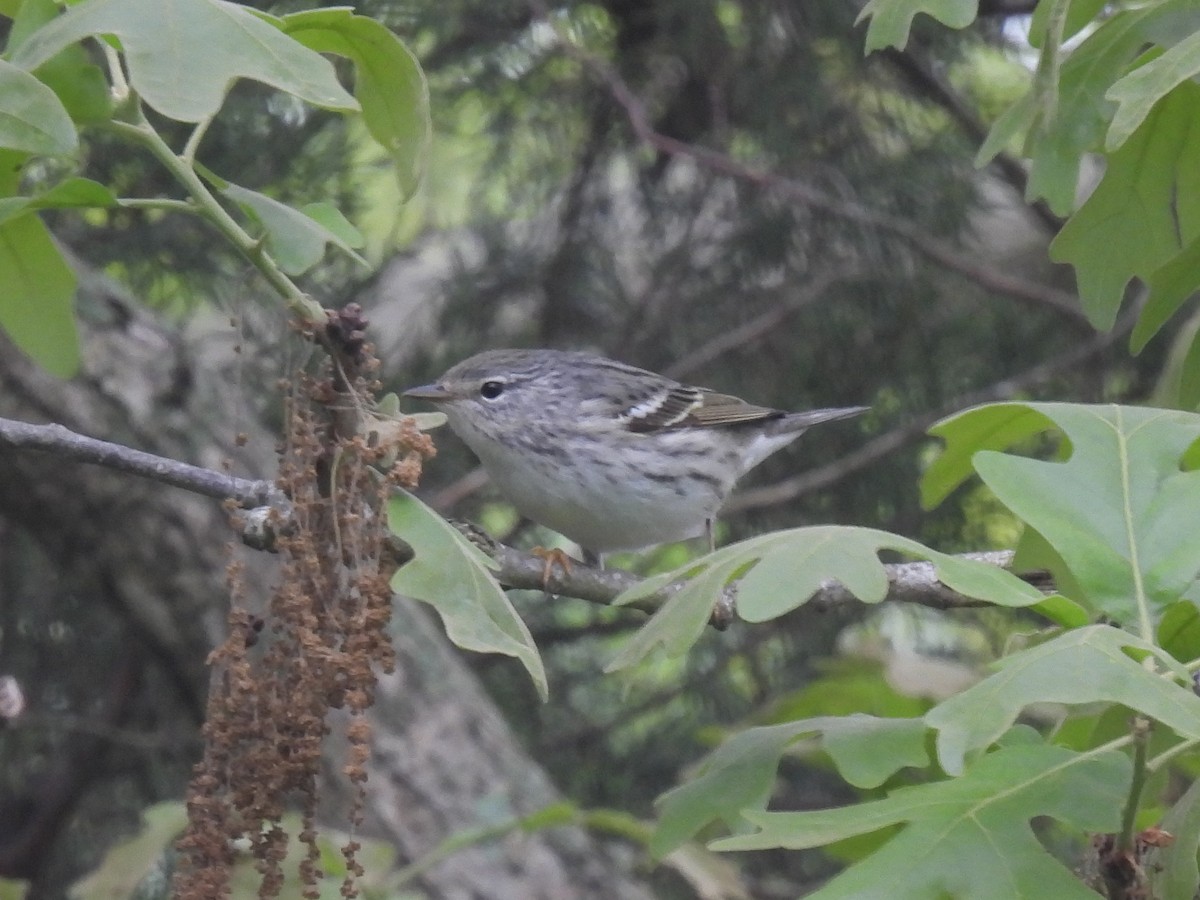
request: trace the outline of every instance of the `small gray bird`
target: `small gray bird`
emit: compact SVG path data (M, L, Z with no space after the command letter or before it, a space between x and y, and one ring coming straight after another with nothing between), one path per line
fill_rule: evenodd
M739 398L676 382L658 374L587 353L539 349L486 351L455 365L433 384L412 388L404 396L432 401L447 417L450 426L478 456L493 482L523 515L566 536L594 554L640 548L708 533L712 543L712 521L739 478L767 457L795 440L809 426L859 415L866 407L835 408L792 413L749 404Z

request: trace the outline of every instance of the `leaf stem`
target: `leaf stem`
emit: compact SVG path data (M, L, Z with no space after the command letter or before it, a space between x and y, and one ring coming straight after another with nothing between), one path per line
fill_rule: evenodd
M1146 767L1151 774L1155 773L1178 756L1195 748L1200 745L1200 739L1189 739L1180 743L1166 750L1148 761Z
M122 208L184 212L199 215L200 211L196 204L188 200L179 200L168 198L117 198L117 205Z
M207 131L212 121L212 118L207 118L197 124L189 136L182 153L180 157L182 162L190 167L194 166L196 154L200 143Z
M108 70L111 83L110 94L115 106L119 108L130 98L131 91L122 66L120 57L116 49L106 41L102 39L98 41L102 49Z
M108 126L128 139L146 148L186 190L193 200L197 212L204 216L256 267L302 322L313 327L322 327L325 322L324 309L307 295L281 270L276 262L264 249L260 240L247 233L222 205L196 172L191 159L176 154L144 117L139 106L132 121L113 120Z
M1121 829L1118 838L1117 851L1127 853L1133 850L1135 837L1136 817L1140 804L1141 797L1147 778L1148 771L1147 760L1147 751L1152 725L1151 720L1138 715L1132 722L1131 735L1133 746L1133 769L1126 806L1122 814Z
M1035 130L1044 133L1057 111L1061 57L1060 52L1065 33L1067 16L1070 6L1070 0L1054 0L1047 17L1046 31L1035 75L1036 90L1039 96L1039 111Z

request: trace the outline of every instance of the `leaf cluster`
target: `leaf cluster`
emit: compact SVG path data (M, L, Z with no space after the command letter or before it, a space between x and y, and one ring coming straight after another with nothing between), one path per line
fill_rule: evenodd
M1097 328L1111 328L1133 279L1144 283L1148 297L1132 334L1132 348L1139 352L1200 287L1200 187L1195 174L1200 168L1200 141L1195 124L1200 116L1200 89L1193 78L1200 72L1200 10L1188 0L1109 5L1095 0L1047 0L1038 4L1030 26L1030 42L1040 56L1027 88L993 126L976 159L981 166L1006 149L1015 148L1030 161L1027 200L1044 200L1057 214L1070 217L1051 245L1051 258L1074 266L1084 309ZM965 28L976 20L977 4L961 0L870 0L859 19L869 19L866 50L905 46L915 17L923 13L953 28ZM1200 400L1200 351L1188 332L1180 389L1180 405L1194 408ZM1080 207L1075 209L1082 166L1091 153L1103 156L1103 177Z
M939 501L973 472L1027 525L1016 563L1050 568L1063 594L1040 601L1039 610L1056 624L1026 646L1003 657L986 677L914 718L882 719L870 716L808 718L748 729L728 740L703 763L695 777L661 798L661 819L654 846L662 854L719 821L735 834L710 845L721 850L816 847L878 832L877 848L815 894L820 897L874 896L886 883L888 896L1087 897L1095 894L1040 843L1031 824L1046 816L1077 832L1112 832L1131 859L1137 852L1133 824L1161 814L1181 823L1192 814L1192 792L1175 802L1160 793L1168 766L1200 743L1200 700L1194 692L1192 673L1200 664L1200 645L1184 635L1199 615L1193 599L1200 556L1189 522L1200 477L1192 464L1200 439L1200 415L1148 409L1029 403L992 405L967 411L935 428L947 445L923 483L930 502ZM842 558L820 549L823 533L785 536L801 576L789 584L777 576L755 583L746 572L743 594L755 619L807 594L822 571L869 601L874 591L856 579L871 563L858 557L854 541L841 540ZM767 810L783 758L826 754L847 783L863 790L893 784L884 797L824 811L788 812ZM1175 885L1169 893L1151 896L1190 897L1197 887L1194 839L1189 836L1149 857L1139 856L1129 884ZM1062 437L1062 459L1037 461L1005 451L1046 429ZM998 578L992 585L955 583L959 589L1001 605L1011 605L1020 593ZM1052 727L1035 730L1021 718L1047 703L1063 710ZM737 572L713 560L696 581L725 582ZM766 566L771 558L751 541L728 551ZM823 553L832 558L809 576L807 562ZM1115 711L1125 726L1101 727Z
M320 321L290 278L317 266L329 244L365 265L355 251L363 242L356 229L328 202L295 209L272 197L230 182L204 165L198 157L203 139L236 82L253 80L323 110L360 117L369 136L385 150L403 195L414 192L429 141L428 95L423 76L412 54L382 24L341 7L274 16L221 0L90 0L61 11L52 0L24 0L16 4L0 70L0 280L10 287L0 299L0 326L28 353L56 374L71 375L80 360L71 309L75 277L39 216L41 210L143 210L147 213L180 212L201 218L260 269L274 290L305 318ZM109 187L77 176L81 130L96 129L150 153L173 181L178 196L116 196ZM172 148L147 111L164 121L190 126L184 147ZM354 65L354 94L345 89L325 53L343 57Z

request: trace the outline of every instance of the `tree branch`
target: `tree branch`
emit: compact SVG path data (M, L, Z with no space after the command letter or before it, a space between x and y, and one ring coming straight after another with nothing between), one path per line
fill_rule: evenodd
M231 498L244 508L286 505L286 499L274 484L268 480L247 479L184 463L131 448L78 434L59 424L36 425L0 417L0 446L54 453L64 459L97 465L178 487L201 495L219 499Z
M78 434L58 424L36 425L0 418L0 446L54 453L65 459L92 464L178 487L204 496L235 501L244 508L256 510L269 507L286 515L289 504L277 487L269 481L240 478ZM545 558L494 541L475 528L467 526L468 536L498 564L497 580L508 588L546 591L598 604L609 605L619 594L643 581L638 575L621 570L596 568L580 563L550 567L548 578ZM886 599L944 609L986 605L956 593L937 581L933 564L920 562L886 565L890 587ZM857 600L840 584L830 581L809 602L825 608ZM629 604L630 608L653 614L683 586L675 583L654 595ZM734 617L732 595L714 609L712 625L724 629ZM966 555L1008 569L1013 555L1009 551ZM262 540L251 544L262 547Z
M493 541L480 546L499 566L494 576L508 588L543 591L606 605L611 603L620 593L639 584L643 579L629 572L612 569L599 569L580 563L574 563L568 572L554 565L545 579L545 559ZM933 563L919 562L884 564L890 586L884 601L910 603L942 610L988 606L985 602L959 594L940 582ZM830 580L807 603L822 610L861 601L839 583ZM676 583L655 594L631 603L627 607L652 614L681 589L683 583ZM1013 554L1010 550L962 554L964 558L1011 570ZM1043 572L1017 573L1023 580L1047 592L1054 589L1049 577ZM725 613L713 623L722 628L728 624Z

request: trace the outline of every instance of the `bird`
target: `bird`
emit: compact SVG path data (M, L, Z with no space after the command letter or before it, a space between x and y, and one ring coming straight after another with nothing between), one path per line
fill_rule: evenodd
M493 483L521 514L577 543L591 562L615 551L639 549L707 534L713 550L713 521L738 480L766 458L794 441L810 426L860 416L869 407L859 406L790 412L753 404L734 396L691 385L588 352L541 349L506 349L481 352L453 366L434 382L405 390L404 397L430 401L446 416L448 425L478 457Z

